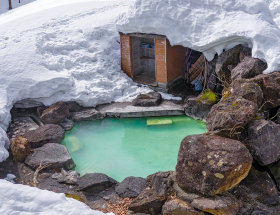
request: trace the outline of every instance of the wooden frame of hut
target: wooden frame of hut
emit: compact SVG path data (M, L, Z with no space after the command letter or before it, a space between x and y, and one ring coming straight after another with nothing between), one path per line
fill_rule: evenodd
M167 92L183 84L184 79L186 55L186 48L182 46L171 46L169 41L166 37L161 35L145 34L136 33L128 34L124 34L120 33L121 55L121 67L124 72L137 83L145 84L160 91ZM152 45L149 47L141 47L143 43Z

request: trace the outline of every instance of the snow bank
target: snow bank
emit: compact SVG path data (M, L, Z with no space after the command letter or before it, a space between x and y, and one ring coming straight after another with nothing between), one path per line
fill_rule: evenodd
M0 180L0 215L16 215L20 214L29 215L85 215L103 215L104 213L97 211L91 209L83 203L76 200L70 198L66 198L64 194L59 194L45 190L41 190L37 188L26 186L28 185L13 184L10 182L4 180Z
M176 0L138 0L130 9L128 13L122 15L117 24L118 31L125 33L140 32L166 35L170 41L172 45L182 45L204 53L208 60L212 60L216 53L220 54L224 49L228 49L238 44L245 44L253 49L252 51L253 57L262 59L268 63L268 69L264 72L267 73L280 70L280 0Z
M115 23L118 16L127 10L132 1L120 0L116 1L88 0L81 1L77 0L38 0L0 15L0 142L0 162L7 158L8 154L4 147L8 147L7 138L4 132L10 123L10 110L17 101L17 107L26 107L43 104L50 105L60 100L66 101L73 100L85 106L93 106L114 101L130 101L140 93L152 91L145 87L141 88L122 72L120 66L120 56L119 35L115 28Z

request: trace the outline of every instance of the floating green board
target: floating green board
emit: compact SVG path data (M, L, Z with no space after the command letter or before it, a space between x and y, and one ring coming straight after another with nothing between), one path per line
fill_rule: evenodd
M173 123L171 119L148 119L147 121L147 125L166 125L171 124Z

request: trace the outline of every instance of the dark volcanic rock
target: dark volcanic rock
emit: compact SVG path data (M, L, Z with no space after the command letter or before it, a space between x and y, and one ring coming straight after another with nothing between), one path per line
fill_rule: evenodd
M244 61L243 60L246 56L251 57L252 55L252 50L250 48L246 47L240 52L240 54L239 59L240 57L240 62Z
M247 190L246 196L247 194L249 198L254 199L264 204L271 205L277 205L279 202L279 196L277 188L273 181L269 175L266 171L259 171L254 168L252 168L249 173L247 177L240 183L241 189L244 188Z
M77 102L73 101L68 101L70 102L65 102L65 103L68 107L70 112L77 112L82 110L82 106L80 106Z
M141 94L139 95L133 100L132 105L135 106L149 107L150 106L159 106L162 101L162 97L160 93L155 92L151 92L146 94Z
M267 166L269 169L275 180L277 184L278 190L280 190L280 160L276 162Z
M165 201L160 197L154 194L152 190L145 189L130 205L128 209L135 212L151 214L156 214L160 213L163 205Z
M263 72L267 67L266 63L258 59L250 57L245 57L242 62L237 65L231 72L231 76L232 80L235 80L243 78L245 79L252 78L263 73Z
M13 138L23 136L21 135L25 135L26 132L30 131L35 130L40 127L29 117L28 116L24 117L16 117L13 119L11 124L9 128L8 134L9 138Z
M265 108L274 108L278 106L280 106L280 72L272 72L274 73L267 74L263 74L259 75L254 78L250 79L259 85L262 90L264 99L265 103L266 101Z
M85 196L86 204L91 208L95 210L99 210L101 209L108 208L109 204L112 208L112 204L118 206L120 205L123 199L116 193L114 188L112 187L108 188L107 189L100 192L94 193L87 193L83 192L83 193Z
M202 134L203 135L191 135L184 138L179 149L178 160L176 167L176 180L179 186L186 192L213 196L217 194L220 194L238 185L247 175L251 167L252 161L252 157L246 147L238 141L222 137Z
M43 111L47 109L48 108L44 105L38 107L37 108L36 112L38 117L40 117L42 115Z
M203 215L206 214L202 212L195 209L189 204L188 203L176 198L169 201L168 201L163 205L162 210L162 215Z
M28 140L32 148L37 148L42 146L47 143L61 143L64 138L65 134L65 132L63 128L62 128L58 125L51 124L47 124L47 125L40 126L38 129L29 131L25 134L26 139Z
M211 91L209 90L205 90L207 91L201 94L197 97L193 98L189 98L184 106L185 112L186 115L191 117L195 119L203 120L205 121L209 112L214 104L216 104L219 100L217 96Z
M71 171L66 171L63 169L62 168L60 173L56 173L52 175L52 178L57 179L59 183L63 183L68 184L76 185L79 178L80 178L80 174L78 172L70 170Z
M201 193L200 195L192 193L188 193L181 189L176 181L175 181L172 187L173 191L177 194L176 195L177 198L187 202L190 203L195 199L202 197Z
M229 197L219 196L214 196L216 197L203 198L199 198L194 200L191 204L191 206L205 212L216 215L236 215L238 212L240 208L240 204L238 200L233 196Z
M230 136L233 131L244 130L245 125L250 121L251 121L256 114L258 110L257 104L241 97L236 97L229 95L230 96L223 97L219 103L213 106L207 117L206 126L209 131L221 130L225 131L224 134L227 137L232 137Z
M56 124L61 122L66 118L68 117L69 113L69 108L64 102L60 101L50 106L49 108L45 109L40 117L41 121L45 124Z
M34 153L30 154L25 160L25 163L32 168L35 169L39 167L41 162L42 167L43 166L49 163L49 165L46 169L59 169L63 168L69 170L67 169L71 169L76 166L70 155L66 147L63 145L55 143L48 143L43 146L34 150Z
M224 81L229 82L231 78L231 71L227 68L232 65L233 67L237 65L239 62L239 57L240 53L243 49L242 45L238 45L233 48L229 50L224 52L218 57L216 65L216 73L218 77L221 81Z
M74 125L74 122L72 120L68 119L64 119L63 121L58 124L66 131L69 131L73 129Z
M237 97L241 97L248 100L253 102L257 104L259 108L260 107L261 107L263 99L263 94L261 89L257 84L250 80L242 79L237 79L239 80L235 80L232 84L232 94Z
M169 171L167 172L158 172L147 177L147 183L149 186L157 196L159 196L163 198L166 198L171 194L172 190L172 186L174 182L175 173L173 171Z
M135 177L131 176L126 178L120 183L116 186L115 190L119 195L120 197L124 198L128 198L137 197L146 187L146 179L139 177Z
M279 142L280 138L280 125L275 123L271 121L261 120L252 120L248 125L248 139L250 146L250 148L252 155L262 167L263 166L273 163L280 159L280 146Z
M103 119L105 116L105 114L96 110L97 109L90 108L78 112L74 112L70 114L69 118L75 122L78 121L88 121L92 120Z
M111 187L118 183L113 179L102 173L87 173L79 179L77 183L78 183L79 189L88 193L96 193Z
M280 109L279 107L277 111L276 122L278 124L280 124Z

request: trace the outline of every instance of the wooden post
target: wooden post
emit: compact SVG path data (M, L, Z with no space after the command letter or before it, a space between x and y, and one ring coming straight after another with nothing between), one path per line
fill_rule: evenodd
M11 0L7 0L9 1L9 10L13 9L12 8L12 4Z
M131 78L133 78L133 71L132 54L132 39L131 37L127 35L122 35L121 33L121 69Z

